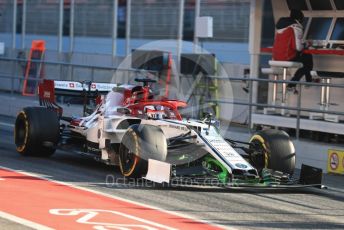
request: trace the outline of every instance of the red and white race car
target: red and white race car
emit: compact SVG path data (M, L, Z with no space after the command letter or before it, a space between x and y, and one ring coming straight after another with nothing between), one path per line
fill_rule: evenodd
M136 79L139 85L121 85L102 83L81 83L77 82L45 80L39 86L39 95L41 107L26 107L18 114L15 124L15 143L18 152L24 155L31 155L47 157L53 154L56 149L60 149L89 156L104 163L119 166L122 174L126 177L142 177L157 182L170 182L170 178L191 178L199 180L203 178L211 178L216 179L223 185L284 186L295 185L296 181L292 177L295 166L295 149L289 137L285 132L276 130L267 130L256 133L249 142L241 142L230 139L224 139L221 135L210 114L203 120L183 119L178 109L187 106L186 102L153 96L150 85L156 81L149 79ZM56 95L75 96L83 100L84 115L76 118L63 116L62 108L56 103ZM322 172L311 170L314 174L311 181L304 176L300 181L304 184L320 184L319 176ZM95 109L89 110L88 105L90 100L95 100Z

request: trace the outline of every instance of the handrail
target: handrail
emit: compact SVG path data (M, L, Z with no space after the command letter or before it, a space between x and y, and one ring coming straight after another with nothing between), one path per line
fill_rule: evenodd
M324 111L322 110L316 109L312 109L300 107L301 108L285 106L273 105L261 103L252 103L240 102L232 100L208 100L205 102L210 102L214 103L215 102L219 103L223 103L239 105L249 105L253 106L266 107L280 109L284 109L296 111L313 112L319 112L324 113ZM331 114L339 115L343 115L344 117L344 112L340 112L336 111L326 110L326 113Z
M114 67L104 66L89 65L72 63L66 62L60 62L41 60L35 60L33 59L29 61L35 63L49 64L56 65L69 66L85 68L97 69L110 70L120 71L139 72L137 73L143 72L147 72L157 74L158 72L159 71L147 70L138 69L130 68L126 68L128 69ZM4 57L0 57L0 62L1 60L6 61L11 61L27 63L28 59L14 58Z
M271 83L290 83L303 85L312 86L327 86L339 88L344 88L344 84L335 84L331 83L331 84L322 83L308 82L284 80L278 80L255 78L250 78L232 77L227 78L223 77L211 77L211 78L219 80L223 80L242 81L253 81Z
M241 105L248 106L249 108L248 129L251 134L252 116L253 111L252 107L266 107L278 109L284 109L288 110L297 111L296 116L296 138L299 139L300 132L300 128L301 112L310 112L331 114L336 115L340 115L344 116L344 112L340 112L331 110L313 109L301 107L302 88L301 87L302 85L322 87L323 86L335 88L344 88L344 84L335 84L307 82L296 81L284 80L278 80L254 78L230 77L220 77L212 76L208 78L214 79L234 81L242 81L249 82L249 89L248 102L242 102L229 99L221 100L208 100L205 102L218 103L224 103L236 105ZM253 103L252 92L253 86L253 82L274 83L291 83L296 84L296 88L297 88L299 92L297 96L297 106L295 107L277 105L273 105L266 103Z

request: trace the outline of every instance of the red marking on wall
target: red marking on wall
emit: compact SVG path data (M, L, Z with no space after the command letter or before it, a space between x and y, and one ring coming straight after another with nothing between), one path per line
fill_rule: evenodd
M45 52L45 41L43 40L33 40L28 58L25 69L23 86L22 93L25 96L33 96L36 94L36 90L38 83L39 79L44 79L44 65L39 61L43 61Z
M5 179L0 185L0 210L16 216L51 228L60 229L161 229L219 229L219 227L189 219L141 205L135 204L117 199L108 197L58 183L42 179L16 172L0 169L0 178Z

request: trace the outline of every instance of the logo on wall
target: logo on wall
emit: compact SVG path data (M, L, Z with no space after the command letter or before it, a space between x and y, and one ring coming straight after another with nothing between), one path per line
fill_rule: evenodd
M338 154L334 152L334 154L333 152L330 156L330 166L332 170L336 170L338 167L339 163L339 159ZM344 164L344 159L343 161L343 166Z

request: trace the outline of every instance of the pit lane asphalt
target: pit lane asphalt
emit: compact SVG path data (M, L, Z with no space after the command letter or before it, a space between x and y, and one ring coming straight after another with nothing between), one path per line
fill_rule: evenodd
M6 219L2 218L0 218L0 227L1 229L18 230L31 230L34 228L30 228L14 222L12 222Z
M121 176L118 169L99 163L87 158L80 156L58 151L50 158L43 158L23 157L16 153L13 141L13 134L11 124L14 118L0 117L0 166L36 174L53 180L65 182L108 194L161 208L179 213L234 229L344 229L344 191L342 187L344 183L344 177L325 177L324 183L329 180L336 189L322 190L313 188L294 190L265 190L243 189L229 189L202 187L183 187L173 188L151 187L132 187L121 183ZM19 224L0 219L0 229L5 223L6 229L22 229ZM106 177L110 178L110 183L113 178L120 180L118 184L106 184Z

